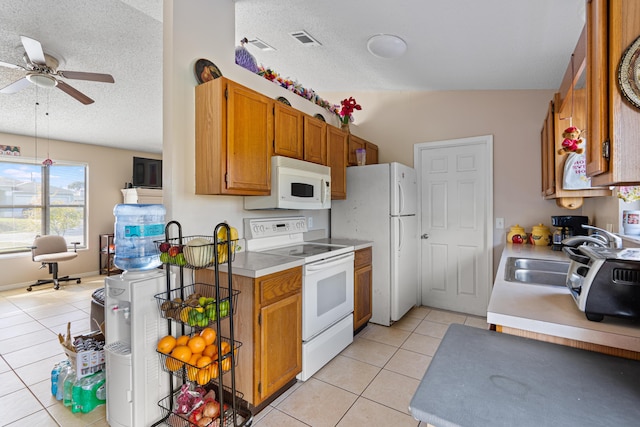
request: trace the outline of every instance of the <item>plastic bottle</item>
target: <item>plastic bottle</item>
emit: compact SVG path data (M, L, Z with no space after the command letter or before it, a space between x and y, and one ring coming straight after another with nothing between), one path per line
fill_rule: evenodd
M68 375L73 371L73 369L70 364L66 364L68 365L63 366L58 375L56 395L55 395L57 400L63 400L64 396L64 384ZM72 374L75 375L75 372Z
M76 381L76 374L75 369L71 368L66 377L64 383L63 400L63 404L68 407L72 406L73 398L73 388Z
M100 371L86 378L87 380L82 387L83 400L82 413L89 413L99 405L106 403L106 376L104 371Z
M84 385L89 377L85 377L76 381L73 386L72 391L72 396L71 409L72 413L77 413L82 411L85 404L83 393L82 393Z
M164 206L159 204L119 204L114 207L115 225L115 252L114 263L119 269L131 271L152 269L161 265L159 254L155 241L164 239L164 221L166 210Z
M51 394L56 397L58 386L58 380L60 373L63 369L65 365L65 361L68 364L67 360L59 362L53 367L53 368L51 372Z

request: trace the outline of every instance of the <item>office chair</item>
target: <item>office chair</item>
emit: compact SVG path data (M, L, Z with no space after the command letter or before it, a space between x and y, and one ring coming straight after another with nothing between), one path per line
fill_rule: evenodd
M26 290L31 291L33 286L37 286L50 283L54 283L54 289L59 289L59 281L70 281L75 280L77 284L81 283L81 279L67 276L62 277L58 277L58 262L70 260L77 257L77 242L73 242L74 248L73 252L68 250L66 241L63 236L51 235L44 236L36 236L32 248L32 261L42 263L40 268L49 267L49 273L53 276L51 279L39 280L34 284L30 285Z

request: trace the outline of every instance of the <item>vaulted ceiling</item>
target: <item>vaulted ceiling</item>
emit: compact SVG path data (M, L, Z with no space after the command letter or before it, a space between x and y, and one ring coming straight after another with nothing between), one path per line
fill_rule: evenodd
M263 51L250 44L247 48L259 63L320 93L337 91L554 89L558 87L584 22L584 0L380 0L236 0L236 38L259 39L274 47L276 51ZM16 94L0 94L0 132L34 136L36 124L39 137L155 152L162 150L162 0L102 0L95 2L76 0L3 0L0 4L0 62L24 65L20 36L24 35L40 41L46 53L59 58L61 70L107 73L114 76L115 84L68 79L64 81L96 101L92 104L84 105L58 89L49 90L30 85ZM369 37L381 33L395 34L407 42L408 50L399 59L382 59L368 53L365 46ZM0 67L0 89L25 76L23 70ZM306 31L319 42L319 46L304 46L289 34L300 30Z

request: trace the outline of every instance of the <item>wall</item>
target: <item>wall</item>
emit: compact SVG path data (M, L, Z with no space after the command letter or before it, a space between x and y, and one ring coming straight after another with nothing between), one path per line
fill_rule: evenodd
M156 154L110 148L93 145L51 140L49 144L50 158L71 161L88 163L88 225L87 248L79 251L79 255L76 259L60 264L60 275L70 274L83 276L97 274L99 267L98 236L102 233L113 233L113 209L115 204L122 203L122 195L120 191L124 184L131 181L132 167L132 156L162 158ZM38 265L32 261L30 252L16 254L0 255L0 290L24 286L39 279L48 277L48 269L40 270ZM0 134L0 145L16 145L21 147L22 158L31 159L35 156L35 145L32 137L4 134ZM39 157L43 155L40 145Z

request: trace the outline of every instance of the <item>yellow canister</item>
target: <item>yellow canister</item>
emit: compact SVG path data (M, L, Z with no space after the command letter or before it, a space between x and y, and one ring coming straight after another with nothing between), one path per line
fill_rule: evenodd
M515 243L517 244L526 243L527 239L527 235L524 228L517 224L511 227L509 232L507 235L507 243Z
M533 227L530 238L530 243L536 245L542 246L546 246L551 245L552 241L552 234L549 228L541 223Z

